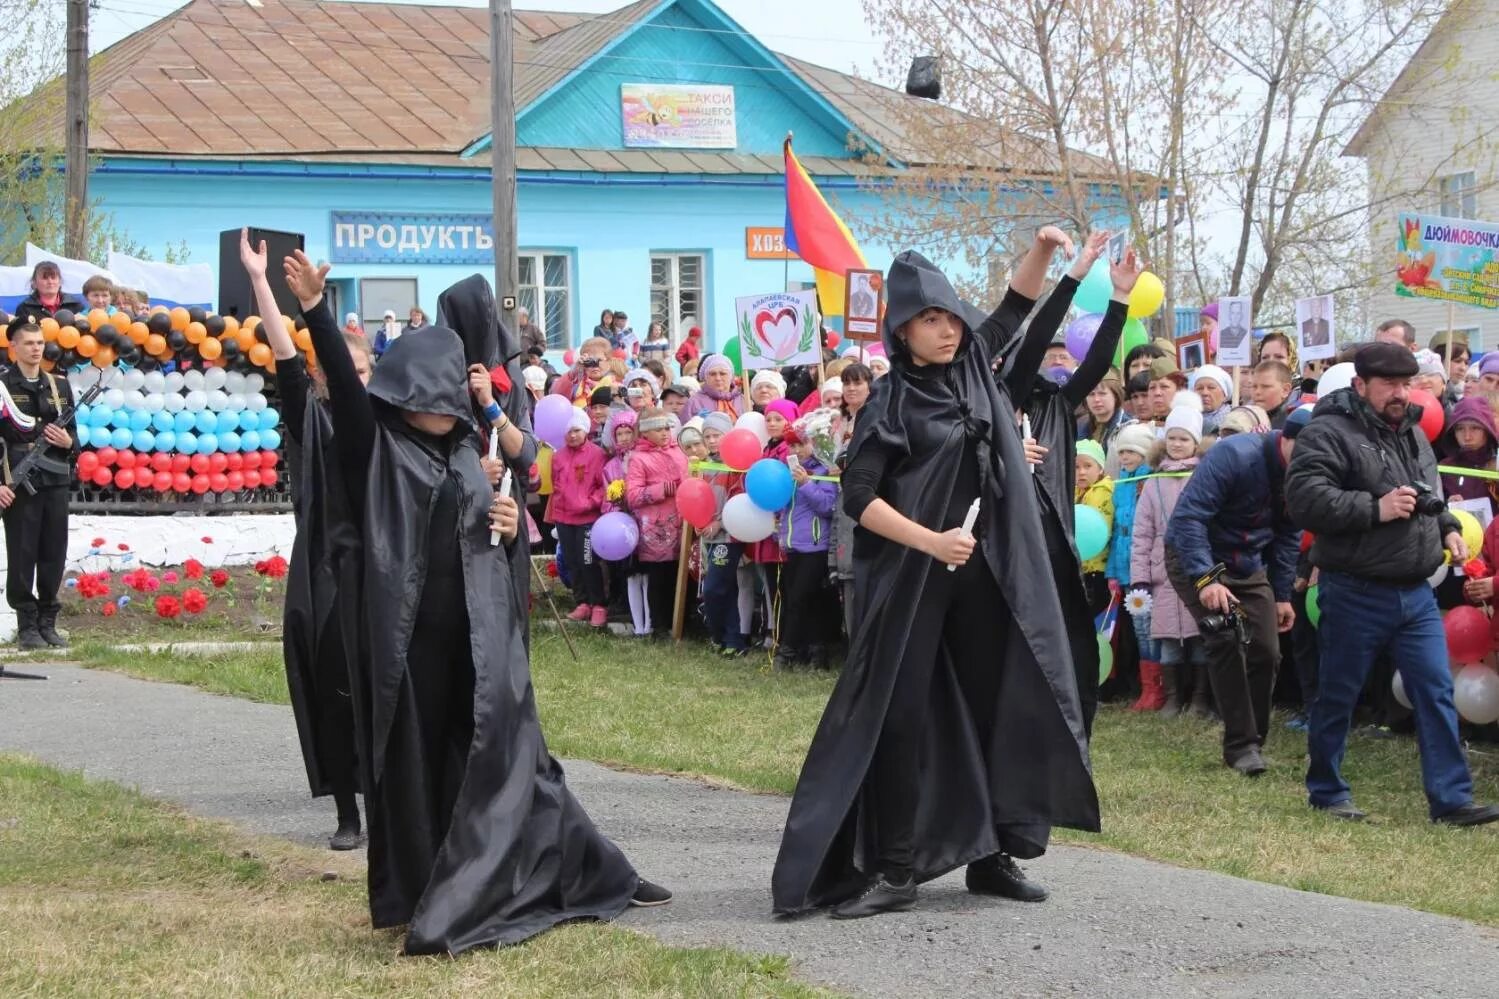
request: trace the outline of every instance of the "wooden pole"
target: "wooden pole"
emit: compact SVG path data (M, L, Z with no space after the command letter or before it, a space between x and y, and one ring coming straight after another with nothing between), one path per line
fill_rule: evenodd
M1236 408L1240 402L1240 365L1234 365L1232 369L1232 378L1233 384L1232 403Z
M674 597L673 628L673 640L679 644L682 640L685 628L687 587L690 576L689 567L691 547L695 542L695 533L691 524L684 518L682 526L681 540Z
M491 130L492 214L496 306L501 320L519 335L515 322L518 291L518 230L516 182L513 27L512 0L490 0L489 11L491 82ZM542 314L539 318L543 327L547 319Z
M1451 365L1453 354L1455 315L1455 303L1447 301L1447 326L1444 357L1445 374L1444 383L1451 380Z
M82 260L87 256L88 176L88 103L89 95L88 30L89 0L67 0L66 16L65 169L65 217L64 256Z

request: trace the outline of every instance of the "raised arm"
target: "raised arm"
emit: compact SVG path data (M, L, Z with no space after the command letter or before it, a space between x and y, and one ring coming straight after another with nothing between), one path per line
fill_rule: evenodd
M1107 244L1109 232L1095 232L1090 234L1068 272L1061 278L1032 321L1020 346L1006 358L1002 376L1003 384L1018 407L1023 405L1040 373L1040 367L1046 351L1070 308L1077 288Z
M1088 395L1109 371L1127 316L1129 297L1144 268L1131 246L1126 252L1123 260L1110 263L1110 274L1114 289L1103 320L1083 361L1068 381L1063 390L1064 397L1075 406L1082 405Z
M308 379L305 366L296 349L292 339L280 321L280 310L266 274L268 257L266 241L261 241L257 249L250 245L247 229L241 228L240 258L250 278L258 312L265 330L266 339L277 362L275 373L287 432L293 441L301 445L308 392Z

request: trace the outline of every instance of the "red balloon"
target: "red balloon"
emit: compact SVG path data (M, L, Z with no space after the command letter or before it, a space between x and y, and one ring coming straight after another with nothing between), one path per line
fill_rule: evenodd
M191 489L192 481L191 476L185 471L173 473L172 478L172 484L173 490L179 493L188 493ZM184 458L187 456L178 456Z
M78 456L77 467L80 481L86 481L91 479L95 470L99 468L99 460L97 454L91 451L84 451Z
M716 512L716 500L712 488L704 480L688 478L679 485L675 499L677 509L686 520L697 530L702 530L710 523Z
M625 351L621 348L618 348L613 351L612 356L616 359L625 360L627 356Z
M261 483L262 487L270 487L275 485L278 479L278 475L275 469L260 469Z
M156 491L165 493L171 491L174 482L171 473L167 471L157 471L152 480L152 484Z
M830 349L836 349L841 341L841 338L837 332L830 330L827 334L827 347Z
M187 473L191 466L190 456L184 454L172 454L170 469L174 474L180 474Z
M1445 422L1445 416L1443 408L1439 401L1428 392L1420 389L1411 389L1410 394L1411 403L1422 407L1422 413L1419 423L1420 429L1430 442L1434 444L1441 435Z
M232 470L226 473L227 490L237 492L243 489L245 484L243 472L236 470Z
M210 484L207 474L197 474L192 476L190 486L191 490L194 494L201 495L205 493L209 490Z
M262 454L258 451L251 451L243 454L243 466L245 470L253 470L261 467L262 461Z
M110 486L113 480L113 475L109 469L102 466L96 467L92 475L92 480L96 486Z
M159 473L171 471L172 455L164 452L157 452L152 455L150 459L150 466L153 471Z
M118 452L113 447L105 446L96 452L99 465L110 466L114 464L118 456Z
M566 366L571 367L575 364L576 359L575 352L570 349L564 352L563 359Z
M133 488L136 483L135 471L131 468L120 468L113 474L113 481L115 486L122 489L126 489Z
M261 473L257 470L253 470L244 471L244 484L246 488L252 489L257 488L261 485L262 479Z
M244 467L243 462L243 455L237 452L227 454L225 459L227 469L234 471L239 471Z
M207 473L210 467L209 457L204 454L194 454L190 456L189 465L191 472L199 475Z
M720 453L724 462L736 471L745 471L763 456L763 449L758 437L750 430L742 427L733 429L723 436L720 445Z
M261 468L262 470L275 468L278 462L278 457L275 451L266 450L261 453Z
M137 457L133 451L127 450L120 450L116 456L116 467L123 469L133 469L137 463Z
M216 493L222 493L228 488L227 475L222 472L212 472L209 476L209 486L210 490Z
M227 456L221 452L214 452L208 455L209 463L209 469L211 473L222 473L226 471L228 464Z
M1461 605L1447 612L1444 619L1444 628L1450 656L1455 663L1468 664L1481 661L1493 648L1493 643L1489 630L1489 620L1483 611L1473 606Z

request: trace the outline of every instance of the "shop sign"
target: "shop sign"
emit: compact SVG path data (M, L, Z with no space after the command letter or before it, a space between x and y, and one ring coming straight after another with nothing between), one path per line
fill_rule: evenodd
M331 215L330 263L382 264L404 263L481 265L494 263L493 222L488 214L351 212L333 211Z
M785 230L781 227L745 227L746 258L754 260L792 260L799 259L797 254L787 249L785 243Z
M729 86L626 83L621 86L624 147L699 149L734 149L737 145L734 88Z

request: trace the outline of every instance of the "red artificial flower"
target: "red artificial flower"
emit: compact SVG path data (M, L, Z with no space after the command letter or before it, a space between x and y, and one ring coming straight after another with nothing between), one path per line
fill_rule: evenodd
M1463 564L1463 571L1465 576L1474 579L1484 579L1494 575L1484 560L1480 557L1473 557Z
M87 574L77 577L76 588L81 597L88 599L109 595L108 575L102 574Z
M118 610L116 604L112 602L104 604L101 609L101 614L106 617L115 616Z
M166 571L161 578L163 583L170 585L174 585L179 582L179 575L174 571Z
M182 598L183 606L189 614L199 614L206 608L208 600L205 594L197 588L190 588L184 591Z
M184 576L189 580L197 580L202 578L204 574L204 567L202 563L195 559L189 558L184 563Z
M143 569L138 569L122 576L122 582L129 587L139 592L145 592L147 588L147 582L150 577L149 573Z
M270 578L282 578L287 574L288 566L286 559L279 555L274 555L268 559L255 563L255 571Z
M181 602L174 596L160 596L155 603L155 609L158 616L167 619L176 618L181 612Z
M144 581L144 587L146 592L155 592L159 590L161 585L161 580L148 574Z
M92 540L91 547L96 548L102 548L106 543L106 538L98 537Z
M213 539L209 536L204 536L200 539L203 544L213 544Z
M555 560L547 562L547 574L549 578L558 578L558 568Z
M124 552L130 550L128 544L124 543L118 543L117 546L117 550Z
M215 569L210 575L210 581L215 588L223 588L229 581L229 573L223 569Z

